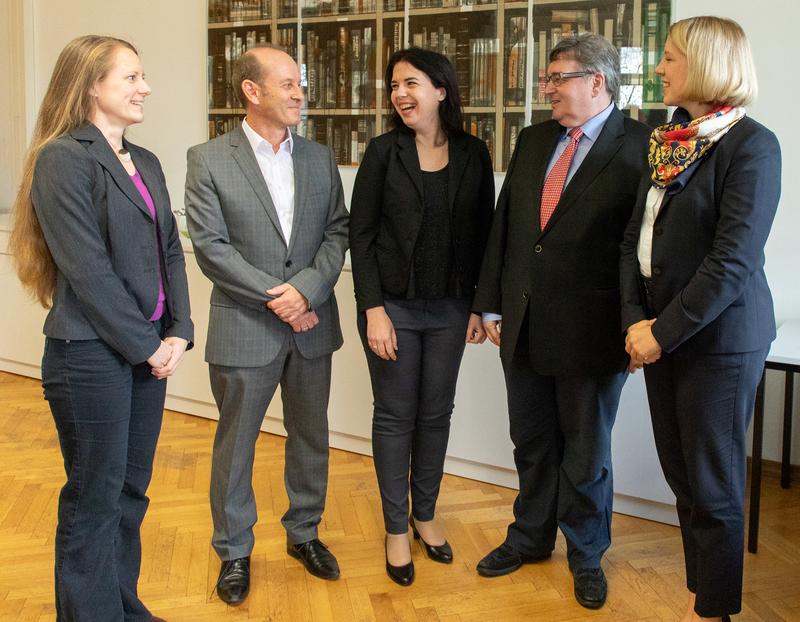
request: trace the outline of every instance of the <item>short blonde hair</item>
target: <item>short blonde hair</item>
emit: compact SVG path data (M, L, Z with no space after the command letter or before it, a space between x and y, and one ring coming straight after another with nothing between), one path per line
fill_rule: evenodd
M669 30L670 42L687 58L688 73L682 97L690 101L733 106L745 106L755 99L758 90L756 74L749 41L740 25L732 19L710 16L699 16L685 19L672 24Z

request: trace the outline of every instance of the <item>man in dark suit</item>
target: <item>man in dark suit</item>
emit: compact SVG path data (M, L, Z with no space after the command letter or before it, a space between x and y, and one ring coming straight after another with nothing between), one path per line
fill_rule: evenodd
M187 221L198 264L213 285L206 352L212 389L220 414L212 459L211 503L214 528L212 544L223 562L217 586L218 595L229 604L241 604L249 590L249 559L254 543L253 527L257 519L252 477L255 444L265 412L280 383L286 431L285 478L289 508L281 520L287 534L287 553L301 560L312 575L334 580L340 575L336 559L319 540L317 529L325 505L328 459L327 409L330 385L332 353L343 344L333 289L343 265L348 236L348 222L338 170L330 149L290 133L289 127L298 124L303 96L297 65L287 53L270 47L255 47L240 57L234 69L234 83L247 115L240 128L189 150L186 190Z
M496 208L473 309L484 313L484 324L491 341L499 346L506 380L511 435L520 487L506 541L481 560L476 569L484 576L505 575L527 563L550 557L559 527L567 539L569 565L574 575L576 600L585 607L598 608L605 602L607 587L600 560L609 546L613 488L610 448L611 432L626 372L626 357L620 320L619 245L635 202L637 188L645 171L648 128L626 117L613 105L619 86L619 58L615 49L601 36L586 34L561 41L551 52L545 91L550 99L553 119L525 129L519 137Z

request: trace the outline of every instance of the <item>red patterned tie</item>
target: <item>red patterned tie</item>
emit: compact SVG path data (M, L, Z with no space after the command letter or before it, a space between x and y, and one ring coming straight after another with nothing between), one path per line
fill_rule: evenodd
M540 209L540 229L544 230L559 201L570 166L583 132L580 127L574 127L568 133L571 140L552 168L544 183Z

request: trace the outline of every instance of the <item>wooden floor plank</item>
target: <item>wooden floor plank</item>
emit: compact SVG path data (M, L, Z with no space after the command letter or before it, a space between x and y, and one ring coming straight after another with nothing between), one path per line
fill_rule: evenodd
M257 443L254 485L258 507L251 594L241 607L227 607L214 592L220 563L210 544L211 524L208 495L215 422L167 411L156 457L149 512L142 529L143 559L139 594L154 613L172 622L267 621L354 621L494 622L521 621L666 622L679 619L686 606L680 534L676 528L623 515L613 517L613 544L604 562L610 586L607 605L599 611L587 611L574 601L564 538L559 534L552 559L525 566L513 575L489 579L478 576L473 568L483 555L504 540L515 491L448 475L444 479L437 510L456 554L453 565L437 564L427 558L419 542L411 543L417 578L409 589L396 585L386 577L380 498L370 457L331 450L327 511L320 526L321 537L338 557L343 577L338 582L326 582L308 575L297 560L287 557L285 535L279 521L288 504L283 482L283 438L262 433ZM54 622L52 571L58 493L65 477L54 426L38 381L0 372L0 620ZM737 621L800 621L800 484L783 491L776 480L766 477L763 486L759 555L745 555L744 610Z

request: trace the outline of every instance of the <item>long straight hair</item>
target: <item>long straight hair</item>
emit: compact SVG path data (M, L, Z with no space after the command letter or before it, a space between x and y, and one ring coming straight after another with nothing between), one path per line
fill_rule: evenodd
M116 50L122 46L138 54L135 48L126 41L108 36L86 35L70 41L59 55L39 111L31 142L25 157L22 178L13 208L14 219L8 247L19 279L32 296L45 308L50 308L56 281L57 268L46 243L31 200L32 181L37 159L43 148L49 143L86 123L92 110L92 98L90 94L92 87L104 78L112 67Z

